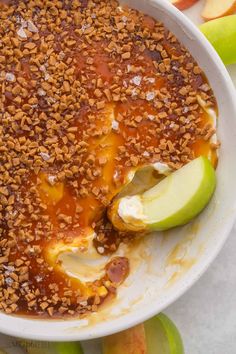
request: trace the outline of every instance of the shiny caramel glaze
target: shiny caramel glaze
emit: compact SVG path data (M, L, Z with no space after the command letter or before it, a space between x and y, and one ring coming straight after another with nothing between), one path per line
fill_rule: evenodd
M217 111L215 98L204 74L190 54L162 24L149 17L129 8L120 8L116 1L60 1L33 0L29 1L10 1L0 7L0 85L1 89L0 108L0 231L1 235L0 280L0 309L8 313L56 317L82 315L97 310L98 306L117 289L129 272L128 258L113 256L104 268L104 275L93 282L83 282L65 273L58 256L61 251L77 247L79 253L88 251L87 235L94 232L94 245L101 256L115 252L121 242L131 240L135 235L121 233L113 229L106 217L106 208L129 181L129 173L149 164L159 161L168 164L174 171L199 155L209 156L216 165L218 143L211 141L216 129L207 111L201 107L197 98L199 95L209 109Z

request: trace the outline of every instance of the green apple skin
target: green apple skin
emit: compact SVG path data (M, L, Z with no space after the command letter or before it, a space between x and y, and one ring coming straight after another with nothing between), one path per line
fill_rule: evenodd
M204 209L210 200L214 192L216 185L216 176L215 171L212 165L209 160L205 157L202 156L198 158L203 165L205 178L203 178L197 192L194 195L190 201L174 214L158 222L150 224L148 222L147 226L150 231L164 231L175 227L184 225L191 221L195 217ZM155 186L147 193L154 193ZM145 198L145 192L143 200L145 206L146 203L144 202ZM165 178L168 179L171 175ZM148 209L147 205L145 209ZM197 160L193 160L193 162ZM178 193L178 191L175 192Z
M56 354L83 354L83 351L81 346L79 342L62 342L58 343L53 343L57 351ZM44 354L46 354L45 352Z
M146 344L144 325L141 324L122 332L106 337L104 337L102 342L103 354L148 354Z
M147 354L184 354L184 348L182 340L179 332L174 323L165 315L162 313L145 322L144 325L146 338L147 350Z
M26 340L20 340L19 343L26 351L26 353L31 354L84 354L83 350L79 342L45 342Z
M210 21L200 25L200 29L206 37L216 50L221 58L225 65L236 63L236 15L232 15Z

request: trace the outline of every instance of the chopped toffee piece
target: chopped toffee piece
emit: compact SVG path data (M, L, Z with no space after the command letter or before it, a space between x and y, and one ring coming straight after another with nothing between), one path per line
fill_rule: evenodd
M82 316L97 309L110 294L114 294L129 273L129 260L112 254L118 249L120 243L131 241L134 235L115 231L106 217L106 208L129 181L129 174L144 166L159 162L166 164L172 169L177 169L199 155L212 155L212 163L216 163L217 142L211 140L215 133L215 127L206 109L216 110L216 100L204 74L186 48L159 22L141 13L127 7L121 8L116 0L22 0L10 0L6 3L0 2L0 164L0 310L10 314L38 315L43 317ZM61 251L88 253L93 247L98 257L111 254L111 259L94 281L84 282L65 273L58 255ZM92 244L86 243L87 235L94 230Z

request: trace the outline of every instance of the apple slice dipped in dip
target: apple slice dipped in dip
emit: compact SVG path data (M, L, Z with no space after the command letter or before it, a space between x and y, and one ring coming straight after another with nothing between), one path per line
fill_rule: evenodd
M199 156L206 156L216 167L218 143L216 137L216 121L211 118L209 112L217 112L217 104L212 90L203 72L189 52L163 24L144 14L128 7L123 7L115 0L52 1L46 0L12 1L5 3L0 2L0 85L1 89L0 102L1 111L0 118L0 309L6 313L46 318L80 316L96 311L103 302L114 296L130 271L129 262L132 252L123 250L127 244L130 251L137 231L116 229L107 216L107 211L114 205L116 197L147 196L150 189L158 190L165 180L179 172ZM151 223L161 222L152 218Z
M159 231L168 229L185 224L191 220L202 211L212 197L216 184L216 180L215 171L210 161L205 157L199 157L178 170L171 174L156 185L142 194L124 197L116 199L111 206L108 212L109 217L114 226L120 230L145 231Z

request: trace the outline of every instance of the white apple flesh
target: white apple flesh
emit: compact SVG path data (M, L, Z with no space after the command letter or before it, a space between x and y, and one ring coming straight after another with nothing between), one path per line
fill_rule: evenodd
M232 14L236 11L236 0L222 0L224 1L216 0L207 0L204 8L202 13L202 17L207 21Z

